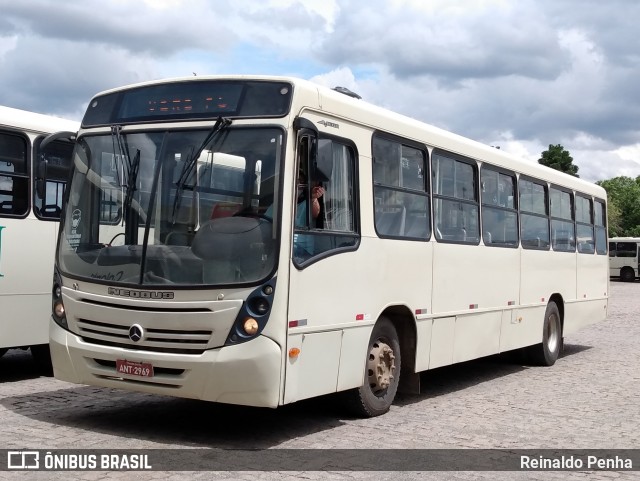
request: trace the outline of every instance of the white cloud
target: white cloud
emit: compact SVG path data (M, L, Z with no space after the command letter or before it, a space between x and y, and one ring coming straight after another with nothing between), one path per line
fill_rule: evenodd
M358 89L358 84L352 71L346 67L341 67L330 72L312 77L310 80L320 85L331 88L338 86L345 87L357 93Z
M638 175L640 135L636 120L640 105L636 82L640 72L635 20L640 17L640 2L589 2L579 9L569 0L371 0L364 2L353 0L241 0L143 0L88 0L81 2L58 2L51 0L0 1L0 104L43 112L78 116L92 95L106 88L154 78L222 73L263 73L301 76L331 87L340 85L359 93L365 100L535 161L549 144L562 144L573 156L583 178L594 180L617 175Z
M321 3L316 0L270 0L266 3L268 7L274 7L278 9L288 8L297 4L304 6L304 8L317 14L324 18L326 22L326 30L331 32L335 16L339 8L336 0L323 0Z
M0 61L5 57L7 53L12 51L16 48L18 41L18 35L10 35L12 36L4 37L0 36Z

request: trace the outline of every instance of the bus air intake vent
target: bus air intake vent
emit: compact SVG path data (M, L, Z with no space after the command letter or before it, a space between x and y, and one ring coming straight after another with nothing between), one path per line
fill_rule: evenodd
M359 99L363 98L361 96L347 88L345 87L337 86L332 89L337 92L338 92L353 98Z
M130 326L82 319L78 319L78 324L79 333L84 342L99 345L144 351L189 354L200 354L206 350L213 333L213 330L196 330L145 328L144 337L138 342L133 341L129 336Z

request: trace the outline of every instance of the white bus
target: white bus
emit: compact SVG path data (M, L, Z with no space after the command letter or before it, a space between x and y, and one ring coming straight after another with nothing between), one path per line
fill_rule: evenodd
M62 205L62 195L69 173L73 142L58 139L41 150L40 145L45 136L57 131L77 131L79 123L16 109L0 106L0 301L3 312L0 333L0 356L11 348L30 348L35 360L46 371L51 369L48 348L48 322L51 310L51 287L57 231Z
M418 391L421 371L511 350L521 349L534 364L553 365L561 351L563 338L583 326L606 318L608 303L606 193L601 187L368 104L344 88L329 89L294 78L223 76L149 82L100 93L91 100L78 134L58 245L50 339L55 377L66 381L228 403L273 407L328 393L342 392L346 403L363 416L386 413L398 390ZM123 245L113 245L102 217L106 183L123 194L112 197L124 220ZM194 173L203 152L211 153L213 179L195 182ZM215 174L215 158L222 153L244 172ZM198 215L175 215L177 207L199 209ZM121 175L105 175L112 165ZM190 202L179 199L195 190Z
M628 237L616 237L609 239L610 272L610 276L628 282L634 282L640 275L639 265L640 261L640 238Z

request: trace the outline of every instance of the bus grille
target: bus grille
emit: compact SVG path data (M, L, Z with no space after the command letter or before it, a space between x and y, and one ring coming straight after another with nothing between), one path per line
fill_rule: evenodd
M95 321L84 319L78 319L77 323L80 335L84 342L99 345L143 351L175 353L180 354L201 354L206 350L213 332L209 330L189 330L146 328L144 338L138 342L132 341L129 337L130 326Z

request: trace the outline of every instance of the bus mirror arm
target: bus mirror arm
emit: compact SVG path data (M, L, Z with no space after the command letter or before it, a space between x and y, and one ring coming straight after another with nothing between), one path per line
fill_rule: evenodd
M37 195L40 199L44 199L45 197L45 182L44 177L38 177L35 183L35 187Z
M319 132L317 128L311 120L301 117L296 117L293 123L294 130L299 131L305 129L309 130L317 136Z
M76 132L66 131L61 131L49 135L42 140L39 147L40 149L44 149L48 144L54 141L62 139L67 140L74 142L76 138Z

